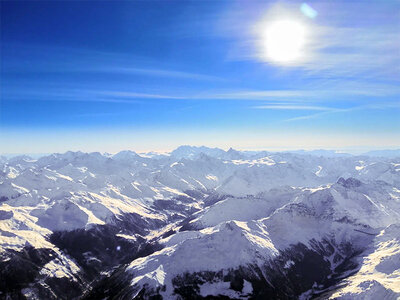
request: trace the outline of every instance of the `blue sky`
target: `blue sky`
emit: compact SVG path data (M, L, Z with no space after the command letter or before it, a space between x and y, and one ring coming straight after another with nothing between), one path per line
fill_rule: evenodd
M400 1L312 1L305 4L317 14L311 18L300 11L305 2L241 1L72 1L68 2L58 1L1 1L1 56L0 153L45 153L72 150L116 152L123 149L144 150L169 150L181 144L203 145L243 149L310 149L321 148L359 150L400 147ZM271 20L292 19L308 28L307 40L303 50L306 58L289 64L277 63L264 55L264 33Z

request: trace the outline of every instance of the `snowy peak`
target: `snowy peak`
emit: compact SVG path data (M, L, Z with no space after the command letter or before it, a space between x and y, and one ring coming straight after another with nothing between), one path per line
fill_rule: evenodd
M121 151L113 155L112 156L113 159L121 161L134 161L139 160L143 157L140 156L135 152L128 150L124 151Z
M194 146L184 145L186 146L181 146L171 152L171 156L177 159L187 158L188 159L192 159L196 157L202 153L213 157L219 157L225 153L225 151L221 149L217 148L210 148L203 146L198 147Z

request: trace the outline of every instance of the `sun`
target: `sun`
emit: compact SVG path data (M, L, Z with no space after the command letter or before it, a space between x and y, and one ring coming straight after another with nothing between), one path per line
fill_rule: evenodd
M307 30L305 25L298 21L290 20L277 20L267 25L265 31L263 39L263 45L265 49L265 54L268 60L278 63L287 64L295 63L303 58L305 54L305 47L307 34Z

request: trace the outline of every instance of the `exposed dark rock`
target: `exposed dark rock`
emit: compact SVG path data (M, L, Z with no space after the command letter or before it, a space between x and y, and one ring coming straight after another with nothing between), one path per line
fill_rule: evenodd
M143 236L147 234L151 230L158 229L165 225L166 225L165 221L157 219L144 218L138 214L132 213L128 213L118 217L114 217L109 226L114 228L125 233L138 234Z
M358 187L362 185L362 182L359 180L351 177L347 179L340 177L337 182L339 184L347 188L353 188Z
M250 295L242 294L250 299L296 299L303 293L309 290L313 291L312 295L319 296L319 290L323 291L337 284L342 278L342 274L350 270L356 270L357 266L354 259L356 255L361 254L359 250L353 248L350 244L334 245L329 240L311 241L312 248L307 247L301 243L293 246L284 251L277 257L270 261L266 262L264 266L250 265L228 270L216 272L208 271L182 274L173 278L172 282L176 299L231 299L223 295L201 297L200 292L200 286L207 282L227 282L232 290L241 294L244 286L244 280L250 282L253 290ZM158 291L144 285L140 291L136 290L137 299L159 299L161 287ZM334 269L327 258L333 255L337 265ZM341 249L339 254L336 249ZM124 296L128 295L126 290ZM313 290L317 285L318 289ZM129 299L124 297L120 299Z
M189 221L195 220L194 219L197 217L192 215L193 216L188 217L178 224L182 227L179 230L180 232L185 231L189 231L198 229Z
M204 206L206 207L211 206L218 202L222 201L229 197L229 195L225 195L225 194L222 195L220 194L215 193L210 195L204 200Z
M51 235L50 241L70 256L75 259L85 272L85 277L91 280L99 276L99 273L122 263L128 262L130 258L135 256L136 253L140 252L146 243L143 238L137 237L137 241L134 243L124 238L117 236L118 231L117 228L107 225L100 225L88 230L83 229L79 229L67 232L56 232Z
M10 250L0 263L0 289L2 296L9 295L13 299L25 299L21 293L21 289L28 287L32 283L33 283L38 276L41 268L46 264L56 257L56 253L53 250L45 248L41 249L37 249L31 246L27 246L18 252Z
M0 220L4 220L9 219L13 217L13 212L11 211L2 211L4 210L0 211Z

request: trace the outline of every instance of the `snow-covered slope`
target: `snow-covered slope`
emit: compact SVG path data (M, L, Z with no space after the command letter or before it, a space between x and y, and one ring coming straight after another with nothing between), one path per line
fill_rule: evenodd
M371 189L355 179L346 179L340 178L338 183L318 189L287 189L267 195L262 198L227 198L196 214L197 218L190 221L189 231L179 232L160 241L165 245L164 249L145 258L133 261L126 270L132 277L131 284L138 295L144 288L155 295L161 286L160 293L166 299L184 295L177 292L180 282L176 280L183 274L189 276L195 273L200 283L192 291L197 297L196 290L200 289L203 296L207 293L201 286L204 280L202 273L213 272L212 283L218 286L220 295L233 295L232 281L216 277L215 273L221 272L229 275L243 268L266 270L262 273L266 283L273 281L274 274L266 272L272 264L276 273L282 272L275 264L281 260L281 253L290 252L293 256L304 255L304 251L311 251L319 255L317 259L327 262L328 273L320 278L319 288L312 291L304 290L303 296L315 294L329 288L332 283L327 279L343 276L342 268L351 266L346 266L347 257L364 250L366 246L372 243L373 236L391 224L400 222L400 201L395 201L400 194L389 186L382 186ZM283 266L283 272L303 263L288 259ZM271 282L268 291L278 297L279 293ZM255 287L257 282L250 276L244 279ZM399 251L397 243L393 251ZM377 199L385 200L376 204ZM304 247L297 250L300 244Z
M165 299L188 299L222 295L237 299L264 297L287 298L299 297L306 298L329 294L329 297L370 297L386 293L391 297L400 293L396 281L400 276L396 270L388 266L397 258L400 220L400 159L366 156L324 155L324 151L313 153L286 153L226 151L215 148L182 146L167 155L140 155L131 151L123 151L114 155L95 153L70 152L45 156L35 160L25 156L0 160L0 251L3 282L0 286L0 296L36 298L83 298L93 298L117 296L123 298L161 296ZM120 285L118 290L113 290L117 281Z
M367 249L359 259L361 267L357 272L344 280L345 285L336 290L330 294L330 299L396 299L400 297L400 224L393 224L381 230L378 235L374 238L373 242Z

